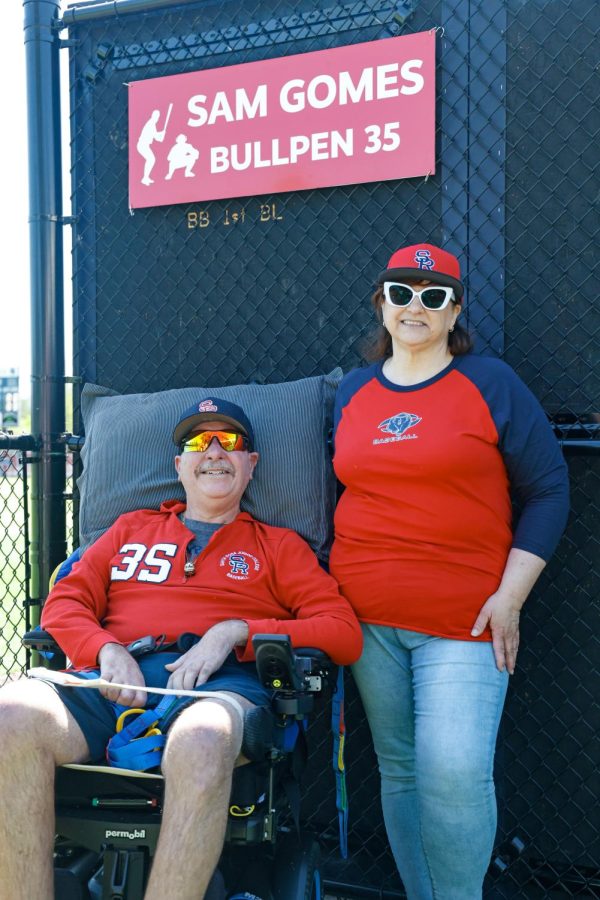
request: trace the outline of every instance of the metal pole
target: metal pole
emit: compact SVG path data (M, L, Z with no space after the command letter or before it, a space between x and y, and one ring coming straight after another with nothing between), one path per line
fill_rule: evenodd
M173 0L101 0L96 3L90 3L80 7L75 4L65 11L60 27L67 27L72 24L131 13L144 12L168 7L173 4ZM194 3L198 5L208 5L211 0L177 0L177 5L184 5Z
M24 0L24 37L26 53L29 175L32 374L32 433L41 446L39 465L32 466L31 506L31 597L38 598L45 596L51 571L66 556L65 523L65 465L64 446L57 441L65 426L62 199L60 132L60 91L57 24L60 12L60 0Z

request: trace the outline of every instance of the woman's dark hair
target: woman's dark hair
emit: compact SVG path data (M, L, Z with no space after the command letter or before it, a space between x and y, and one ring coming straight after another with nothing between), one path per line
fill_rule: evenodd
M383 286L378 286L371 298L371 302L374 308L378 324L377 330L366 338L363 348L363 355L367 361L372 362L390 357L392 353L392 340L390 334L383 326L383 315L382 310L384 302ZM471 351L474 343L470 333L456 321L453 331L448 334L448 349L452 356L461 356Z

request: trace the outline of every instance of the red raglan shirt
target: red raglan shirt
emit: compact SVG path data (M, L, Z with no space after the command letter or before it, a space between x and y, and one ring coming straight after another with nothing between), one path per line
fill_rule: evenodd
M382 362L350 372L340 384L336 400L334 430L336 475L345 487L337 508L330 570L361 621L391 626L456 639L472 640L470 632L483 603L498 588L511 546L523 549L547 560L557 545L568 515L568 483L566 467L560 448L540 404L512 370L500 360L470 355L455 358L441 373L424 383L408 387L397 386L383 376ZM521 504L520 520L513 535L511 492ZM489 629L480 639L490 640Z
M361 628L347 601L340 594L334 579L322 570L310 547L293 531L262 524L246 513L240 513L235 520L216 531L195 561L195 573L189 577L184 574L187 547L195 538L179 517L186 507L180 501L167 501L158 511L142 510L122 515L83 555L69 574L54 587L44 605L41 626L50 632L75 667L96 666L99 649L108 642L127 644L144 635L163 636L170 642L186 631L202 635L212 625L229 618L246 620L250 631L246 647L239 648L238 657L243 662L254 659L251 640L255 633L289 634L294 645L322 648L337 664L347 664L358 659L362 646Z

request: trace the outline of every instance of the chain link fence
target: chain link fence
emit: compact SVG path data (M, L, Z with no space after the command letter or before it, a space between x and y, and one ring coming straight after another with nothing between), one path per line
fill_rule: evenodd
M0 684L25 672L26 654L21 645L21 636L29 625L28 589L29 567L29 527L27 477L27 467L24 460L24 454L16 449L0 449L0 588L2 599L0 606L0 662Z
M465 314L480 351L503 356L535 392L563 437L593 437L600 423L598 342L600 326L594 275L599 226L596 213L598 120L591 115L597 96L594 39L600 28L600 9L594 0L416 0L319 4L305 0L207 3L200 0L129 13L124 8L94 17L75 4L67 17L70 63L75 377L130 393L186 386L282 381L360 364L360 344L372 325L368 301L375 277L396 247L424 239L444 246L461 257L467 290ZM139 210L128 210L127 84L133 81L335 47L437 28L437 172L430 177ZM570 456L573 508L567 533L527 606L518 672L513 679L499 741L497 780L500 808L498 843L486 884L485 898L600 896L600 841L597 824L600 705L598 699L600 476L597 456ZM341 895L403 897L382 825L376 766L359 698L348 679L348 772L351 815L350 860L339 859L329 726L323 715L313 723L313 754L306 780L303 819L324 837L326 882ZM0 654L5 671L22 666L12 633L18 634L24 562L4 564L6 640ZM11 519L4 558L22 560L23 480L1 474L3 517ZM75 397L75 432L82 429Z
M0 684L22 675L30 665L30 654L22 646L21 640L24 632L37 625L41 599L32 593L33 539L32 473L39 462L38 448L31 435L14 436L9 433L0 433ZM73 524L74 520L73 499L76 494L75 475L72 452L65 452L65 469L67 488L65 495L65 510L67 533L67 553L71 553L79 542L75 537Z
M573 507L569 525L558 550L529 599L523 616L518 666L511 682L498 742L495 776L499 807L497 842L485 886L484 900L536 898L600 897L600 833L596 823L599 791L598 762L600 755L600 705L598 701L598 661L600 657L598 602L599 577L590 562L599 558L600 464L583 458L569 458ZM350 679L348 684L347 737L348 790L350 801L350 858L345 862L337 855L337 821L334 796L323 774L330 764L331 746L328 721L324 718L313 725L312 755L306 781L304 814L324 836L331 852L325 874L334 884L375 886L390 898L403 896L386 839L377 792L377 765L358 695Z

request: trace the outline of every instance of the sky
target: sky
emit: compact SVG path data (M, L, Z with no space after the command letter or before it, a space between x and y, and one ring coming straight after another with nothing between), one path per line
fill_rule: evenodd
M15 367L19 368L21 395L29 394L31 364L30 331L29 225L28 164L25 52L23 38L24 13L21 0L2 0L3 36L3 49L0 55L0 81L2 85L4 138L0 143L0 169L4 174L1 192L4 224L0 241L0 269L1 285L0 370ZM66 8L67 3L61 3L61 9ZM66 282L71 281L67 272Z
M3 51L0 55L0 78L3 86L4 140L0 142L0 167L4 174L1 194L5 225L0 242L0 261L2 325L0 329L0 369L19 367L22 376L26 375L28 388L30 366L29 307L28 202L27 143L25 72L25 58L23 40L23 12L21 0L6 0L3 4Z

